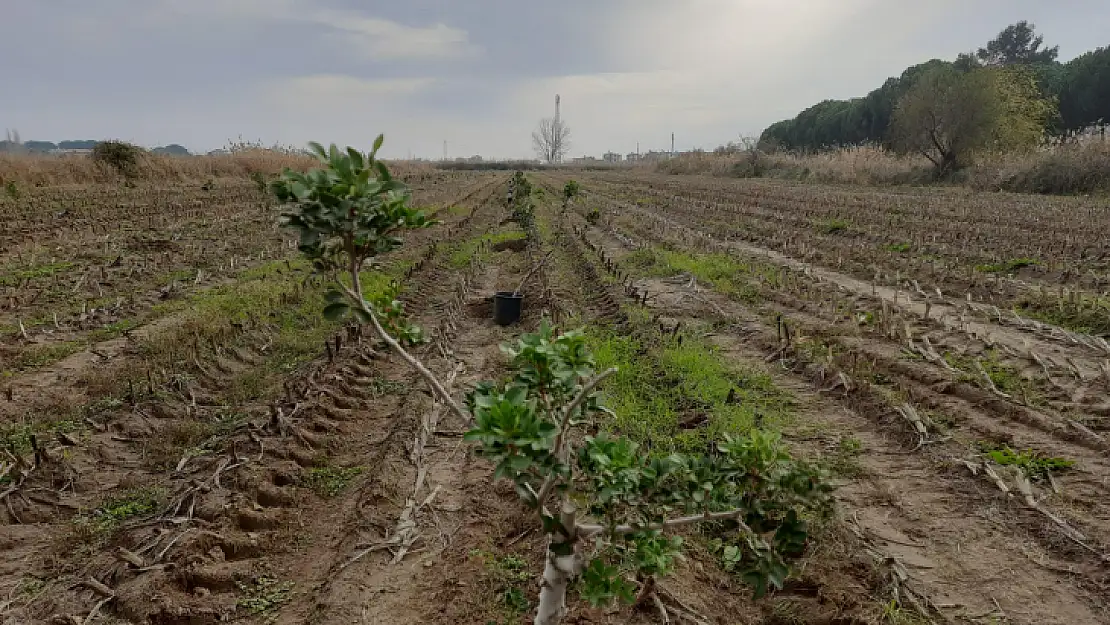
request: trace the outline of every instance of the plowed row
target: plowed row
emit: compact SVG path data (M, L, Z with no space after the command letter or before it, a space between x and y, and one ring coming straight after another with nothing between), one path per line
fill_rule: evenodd
M840 490L847 515L895 561L906 567L936 619L977 623L992 615L1007 622L1038 623L1101 622L1108 591L1107 554L1110 520L1105 410L1110 383L1101 342L1077 340L1059 328L1016 328L968 299L928 297L909 284L892 287L836 270L862 261L845 255L843 263L821 264L831 251L796 244L813 238L811 228L801 227L759 234L767 219L789 224L816 210L844 214L850 206L823 208L851 196L863 204L876 198L834 190L823 193L824 202L808 203L817 191L811 188L775 188L774 201L762 201L769 190L756 183L725 194L724 184L680 179L650 180L603 175L575 177L585 188L574 217L586 242L601 252L629 288L667 315L716 320L719 335L750 357L764 357L792 376L808 380L827 400L819 419L831 431L863 440L862 474ZM997 464L984 450L1007 446L1076 462L1073 468L1032 484L1011 466ZM701 264L674 280L661 279L659 263L648 260L667 254ZM709 263L731 261L729 275L715 275ZM714 205L704 203L705 186L718 184ZM596 207L602 217L595 226L582 218ZM659 197L666 188L666 200L647 202L628 198ZM922 418L921 429L903 414L908 411ZM937 248L960 244L937 236ZM885 265L875 273L896 273ZM560 187L564 176L549 182Z

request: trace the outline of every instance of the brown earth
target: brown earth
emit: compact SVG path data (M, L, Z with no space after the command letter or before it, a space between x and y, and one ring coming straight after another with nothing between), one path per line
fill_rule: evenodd
M356 327L224 307L197 317L209 302L236 302L227 292L264 285L276 311L309 308L319 286L295 264L287 235L276 228L276 211L246 182L220 179L214 188L44 189L26 205L0 204L13 226L0 233L0 276L14 276L4 293L0 425L11 454L0 458L0 557L0 623L78 622L477 623L526 622L545 542L515 495L460 438L468 426L433 400L421 381ZM590 324L622 324L639 306L663 325L699 328L732 367L768 374L793 397L795 417L783 430L794 452L826 464L836 475L838 514L822 529L787 587L760 602L691 535L689 558L661 585L672 622L777 624L1104 623L1110 580L1103 555L1110 540L1104 406L1108 403L1099 344L1065 331L998 318L985 302L942 296L928 301L912 288L870 283L857 273L820 264L826 253L799 257L722 235L714 212L681 208L684 191L699 201L700 187L577 173L585 194L565 215L551 201L538 201L542 237L539 246L469 244L503 228L505 175L439 173L414 179L417 203L435 207L444 225L411 234L389 263L405 269L403 300L432 339L418 354L456 392L505 372L498 344L536 326L543 315ZM709 281L647 272L638 261L643 249L668 246L696 255L724 254L747 262L753 272ZM1028 502L1021 473L991 462L978 445L986 440L1076 461L1073 468L1032 483ZM523 290L528 304L521 324L504 329L491 322L489 296L515 285L549 251L553 256ZM588 608L574 599L569 623L660 623L659 612ZM971 358L1016 376L1008 393L959 368ZM65 343L73 353L27 364L35 346ZM565 176L535 176L556 198ZM603 222L590 226L583 216L590 205L603 206ZM898 409L927 418L923 433ZM791 206L776 187L774 210ZM127 318L127 332L103 330ZM630 202L666 195L668 202Z

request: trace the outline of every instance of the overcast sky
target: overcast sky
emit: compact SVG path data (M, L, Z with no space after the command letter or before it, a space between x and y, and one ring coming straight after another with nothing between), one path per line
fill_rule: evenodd
M386 156L441 157L445 139L449 156L531 157L530 134L537 120L552 113L554 94L561 93L563 115L573 130L573 155L668 148L672 131L679 149L714 147L741 134L751 134L822 99L861 96L911 64L978 48L1008 24L1028 18L1065 59L1110 43L1110 2L1099 0L475 0L4 0L0 57L4 84L0 94L0 127L17 128L24 139L121 138L149 146L178 142L195 151L218 148L237 136L300 146L310 140L367 146L378 132L386 133Z

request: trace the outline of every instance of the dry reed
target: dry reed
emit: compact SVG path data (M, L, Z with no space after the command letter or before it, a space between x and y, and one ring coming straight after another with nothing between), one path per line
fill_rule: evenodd
M727 155L704 153L685 155L652 165L661 173L752 178L790 179L832 184L851 184L872 186L935 183L934 171L929 161L920 157L899 157L874 145L805 155L782 153L742 153ZM1001 190L1017 192L1063 194L1110 192L1110 143L1098 140L1050 148L1027 154L1006 154L986 156L975 166L959 172L949 181L983 190Z
M179 156L144 154L140 159L134 179L138 181L177 182L232 177L247 177L256 173L271 175L278 173L287 167L298 170L305 170L316 165L317 161L309 156L265 149L249 149L221 155ZM82 154L60 155L25 154L0 154L0 185L13 182L21 186L46 186L90 184L119 182L122 178L117 171ZM421 169L421 164L401 162L391 164L391 168L402 177Z

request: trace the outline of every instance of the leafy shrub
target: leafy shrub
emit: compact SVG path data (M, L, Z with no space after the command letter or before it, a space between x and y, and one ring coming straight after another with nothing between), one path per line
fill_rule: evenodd
M394 299L396 290L373 302L365 300L359 278L362 267L375 257L393 250L403 244L396 234L405 229L428 227L433 224L423 213L408 206L411 196L406 186L393 179L384 163L375 158L384 140L380 135L366 156L352 148L342 151L333 143L327 151L318 143L310 143L313 154L326 167L303 173L287 169L270 187L279 201L289 207L282 215L285 225L297 230L300 235L299 250L313 263L316 270L331 276L338 287L328 292L324 316L330 320L337 320L352 311L365 321L374 323L383 339L389 342L392 338L378 320L383 318L387 327L397 333L401 343L413 344L421 340L421 333L403 319L403 305ZM347 272L348 285L339 280L339 272Z
M536 238L534 213L535 207L532 199L533 193L533 187L522 171L517 171L510 184L512 195L512 220L518 223L530 240Z
M592 225L596 225L600 220L601 215L599 208L595 207L590 210L586 215L585 218L588 223Z
M136 176L140 159L145 152L141 147L122 141L112 140L98 142L94 147L90 157L96 162L107 166L113 169L118 173L128 178Z
M579 437L571 434L574 427L591 427L590 415L605 411L593 389L615 370L598 374L584 334L574 330L557 336L546 320L538 333L525 335L501 349L510 357L514 376L507 384L482 383L466 397L475 425L465 438L477 444L479 453L496 463L494 477L511 479L521 500L536 512L550 540L536 623L558 623L566 613L562 606L568 582L578 577L581 597L596 605L616 600L632 601L636 590L628 575L640 582L640 597L649 596L656 577L670 572L683 547L682 539L668 532L683 525L715 522L734 534L723 552L733 568L762 596L772 587L781 588L789 571L787 559L801 554L809 535L803 514L826 503L828 490L819 471L789 458L777 436L756 430L746 438L726 438L706 454L655 455L628 438L601 433Z
M578 183L574 180L570 180L565 184L564 189L564 198L568 201L572 199L578 195L580 191L580 187Z

